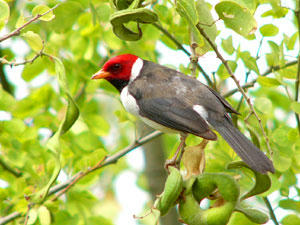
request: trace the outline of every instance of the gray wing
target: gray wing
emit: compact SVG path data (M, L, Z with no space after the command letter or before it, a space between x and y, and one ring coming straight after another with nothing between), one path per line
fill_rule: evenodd
M172 129L182 132L187 133L191 133L209 140L216 140L217 138L216 134L209 129L208 125L203 118L190 107L184 107L184 105L178 98L174 97L172 98L157 98L138 100L138 103L141 115L155 122Z

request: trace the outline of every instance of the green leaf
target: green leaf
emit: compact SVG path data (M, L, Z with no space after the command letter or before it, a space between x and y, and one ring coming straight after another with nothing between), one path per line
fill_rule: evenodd
M14 107L15 109L16 103L16 101L12 95L11 95L6 91L2 88L2 85L0 88L0 110L9 111L11 111Z
M54 32L62 33L68 31L70 31L70 29L73 25L80 15L82 10L81 5L79 1L68 1L61 3L59 7L55 9L55 15L56 19L51 21L49 25Z
M43 42L39 35L33 32L34 31L29 31L27 32L22 34L22 35L30 46L35 52L40 52L43 47Z
M283 218L281 222L282 224L283 225L293 225L300 224L300 217L296 215L292 214L290 215L288 215Z
M48 6L44 5L39 5L35 7L34 7L32 11L32 15L34 16L39 15L41 15L45 13L51 9ZM45 15L39 18L39 20L46 21L50 21L55 18L55 14L54 16L53 11L51 11L49 12Z
M9 17L10 11L9 5L3 0L0 0L0 30L2 29L5 23Z
M257 79L257 82L261 85L267 87L275 87L281 85L281 84L277 79L273 78L271 78L263 76L259 76Z
M30 225L34 224L36 221L38 217L38 212L36 208L32 208L32 210L31 208L28 214L28 219L27 224Z
M292 102L291 105L292 110L297 113L300 114L300 103L298 102Z
M245 37L246 37L251 34L254 33L257 28L257 24L253 16L247 8L244 8L238 4L232 1L222 1L215 6L215 9L220 18L222 19L227 27L233 30L237 33Z
M196 3L196 9L198 17L199 23L199 25L204 31L208 36L211 41L215 41L217 34L217 28L209 6L208 3L203 0L198 0ZM198 44L198 46L196 49L196 53L200 55L204 55L207 51L211 50L211 47L209 43L202 37L197 29L194 30L192 30L194 35L197 36L195 37L200 36L200 40L196 40Z
M293 50L296 42L298 38L299 34L298 32L295 32L289 39L286 44L288 50Z
M198 22L198 15L196 9L195 1L193 0L177 0L176 3L176 9L179 14L186 19L191 24L195 26Z
M230 77L230 75L227 70L225 66L223 65L225 64L221 64L218 69L217 72L218 76L223 80L228 79L226 78ZM228 64L234 74L234 70L235 71L237 67L237 63L234 61L228 61Z
M274 36L278 34L279 30L279 28L272 24L268 24L264 25L259 29L261 34L264 36L268 37L270 36Z
M45 64L43 60L39 57L32 63L27 63L24 67L23 71L22 72L22 78L26 81L30 81L36 77L38 75L42 73L45 69Z
M222 47L225 51L227 53L230 55L233 54L235 49L234 48L232 42L232 36L230 36L226 39L223 39L222 42Z
M98 137L94 134L86 131L87 132L83 132L78 135L77 136L75 142L82 150L87 151L92 151L98 148L101 148L102 146L102 145Z
M290 142L288 138L288 129L285 127L280 127L276 129L272 134L272 141L281 146L285 147L289 146Z
M300 213L300 201L292 200L294 199L285 199L280 201L279 202L279 206L284 209L291 210L296 211L294 212Z
M87 115L83 118L85 118L85 122L88 126L92 132L99 136L104 136L108 134L110 126L109 125L109 124L102 116L94 114L89 114L91 115Z
M251 54L247 51L243 51L245 52L240 52L239 55L241 58L243 62L247 68L254 71L258 74L259 74L258 65L257 67L256 59L250 55Z
M276 169L277 170L281 172L283 172L287 171L290 167L292 162L292 158L284 154L280 153L276 151L275 153L274 151L273 158L273 162Z
M39 220L41 225L50 225L51 223L51 216L49 211L46 207L42 205L43 206L40 206L38 210L38 214Z
M255 99L254 105L260 112L268 114L272 112L272 103L268 98L262 97L260 97Z

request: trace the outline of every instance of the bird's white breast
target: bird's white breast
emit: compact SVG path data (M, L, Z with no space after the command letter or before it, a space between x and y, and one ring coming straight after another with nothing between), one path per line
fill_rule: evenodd
M131 96L128 90L128 86L126 86L121 92L120 98L123 105L126 110L130 113L136 116L139 116L139 108L135 99L132 95Z

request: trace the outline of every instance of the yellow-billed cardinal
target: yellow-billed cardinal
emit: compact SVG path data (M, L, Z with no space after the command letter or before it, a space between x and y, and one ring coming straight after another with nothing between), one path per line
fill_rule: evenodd
M141 118L147 124L156 129L166 132L174 131L185 135L190 133L208 140L217 140L217 135L210 128L214 128L228 143L243 160L253 169L261 173L274 172L274 168L272 162L234 126L228 113L237 113L227 101L219 94L214 90L198 81L194 78L185 75L177 71L140 58L134 55L128 54L124 54L112 58L106 62L102 69L93 75L92 79L98 79L103 78L108 81L120 91L122 103L127 111Z

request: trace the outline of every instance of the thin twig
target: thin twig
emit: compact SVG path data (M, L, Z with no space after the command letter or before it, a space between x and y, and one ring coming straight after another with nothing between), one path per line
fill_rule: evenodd
M4 217L0 218L0 225L2 225L6 224L15 219L20 217L22 214L18 212L14 212Z
M297 76L295 82L295 101L298 102L299 96L299 90L300 74L300 51L299 49L298 57L298 61ZM296 12L295 10L295 16L297 17L299 38L299 43L300 41L300 11L299 7ZM300 116L299 114L295 112L295 117L297 122L298 132L300 136ZM300 44L299 45L300 47Z
M43 52L45 45L44 46L44 41L42 42L43 44L42 48L32 59L28 60L25 60L21 62L17 62L9 61L4 58L1 58L0 56L0 63L5 64L12 66L16 66L23 65L30 63L30 64L32 63L38 58L43 55L44 55L44 52Z
M64 193L76 183L85 176L90 173L94 171L116 162L122 157L131 151L140 146L161 135L163 133L159 131L155 131L137 140L131 145L111 156L107 157L103 159L94 166L90 168L85 171L82 171L73 176L70 180L67 185L63 187L63 190L58 193L52 200L53 201L55 200Z
M183 47L183 45L173 36L165 29L160 25L157 23L153 23L153 27L154 26L165 34L168 38L172 40L177 47L179 49L183 51L187 56L191 56L191 53ZM197 63L197 67L201 72L206 80L209 86L213 87L213 88L215 87L213 82L211 80L208 75L204 70L199 63Z
M58 4L53 7L49 9L49 10L42 14L38 14L27 22L25 23L21 26L10 33L6 35L1 38L0 37L0 42L4 41L5 40L14 36L16 36L20 35L21 30L23 29L27 26L33 22L37 20L41 17L49 13L58 7L61 4Z
M298 63L298 60L293 61L289 62L282 66L278 65L277 66L273 66L268 69L263 73L262 72L261 76L266 76L275 71L276 71L287 68L288 67L295 65Z
M76 183L82 178L81 174L84 173L87 175L92 172L99 169L109 165L115 163L122 157L138 147L149 142L150 141L159 136L163 133L159 131L155 131L135 141L134 143L113 155L105 158L105 159L97 163L97 164L87 171L83 172L83 171L79 172L73 176L67 181L63 183L57 185L51 188L48 193L48 197L64 189L70 185L72 185L70 187ZM21 216L22 216L22 214L18 212L14 212L4 217L0 218L0 225L3 225Z
M11 167L0 158L0 164L3 168L3 169L7 171L16 177L20 177L22 174L23 173L18 170Z
M298 60L297 60L286 63L284 66L277 66L271 67L265 71L265 72L260 75L262 76L266 76L276 71L278 71L297 64L298 62ZM257 81L257 79L255 79L252 81L247 83L242 86L243 89L247 88L254 87L254 86ZM223 95L224 98L228 97L234 94L240 90L237 88L228 92Z
M54 202L57 198L63 194L69 189L77 182L88 174L94 171L104 167L113 163L117 162L120 158L136 148L159 136L163 133L159 131L155 131L137 140L131 145L111 156L105 158L101 160L94 166L90 168L85 171L82 171L73 176L67 186L62 189L52 200Z
M228 60L225 60L219 51L217 47L208 36L201 26L198 23L196 26L199 31L202 35L208 42L211 46L215 52L218 58L221 60L229 74L230 74L230 76L234 81L239 90L242 94L246 100L246 101L249 106L251 111L252 111L256 118L258 122L263 135L267 146L267 150L270 155L272 155L272 151L270 146L268 137L265 132L263 127L262 124L261 120L257 114L249 98L246 94L244 90L241 86L239 82L233 73L227 61Z
M263 197L263 199L265 203L265 204L267 207L268 208L271 219L275 225L279 225L279 222L277 220L274 212L272 206L267 197Z

